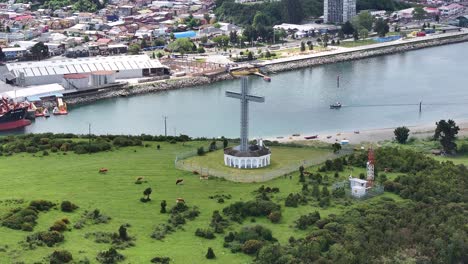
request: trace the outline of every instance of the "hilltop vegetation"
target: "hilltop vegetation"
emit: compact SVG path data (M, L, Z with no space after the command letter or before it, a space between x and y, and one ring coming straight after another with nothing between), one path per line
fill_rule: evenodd
M73 150L59 150L49 155L12 151L10 155L0 156L0 259L10 262L85 263L186 263L189 256L192 263L206 263L208 258L214 263L371 263L468 263L468 171L465 166L446 161L437 161L406 146L402 148L388 147L375 149L377 174L376 182L385 185L385 194L366 200L354 200L347 195L348 191L333 184L347 181L349 174L364 176L366 152L359 152L309 168L300 167L297 172L265 183L240 184L217 179L205 180L193 172L178 171L173 167L176 154L205 146L208 142L169 139L160 137L143 136L124 139L141 140L141 144L115 145L116 136L108 141L112 149L90 154L75 154ZM43 147L45 135L29 136L1 138L3 150L15 141ZM88 139L74 136L50 135L49 142L61 140L79 142ZM109 170L105 174L97 173L102 166ZM184 184L175 184L182 179Z
M215 13L219 21L224 21L244 26L253 25L255 16L260 13L266 17L265 23L262 23L263 26L272 26L276 24L287 23L299 23L304 19L311 17L317 18L323 15L323 0L292 0L270 1L264 1L260 3L251 3L245 4L237 3L233 0L216 0L216 6ZM409 5L399 1L391 0L380 0L376 1L366 0L357 0L357 10L380 10L393 11L403 9L409 7Z

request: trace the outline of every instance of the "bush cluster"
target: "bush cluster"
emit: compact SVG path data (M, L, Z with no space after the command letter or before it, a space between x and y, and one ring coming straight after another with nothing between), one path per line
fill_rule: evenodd
M218 210L214 210L216 211L213 211L212 217L210 225L214 230L215 233L223 233L225 228L228 226L229 226L229 222L221 216L221 215Z
M55 250L50 256L50 264L57 264L68 263L72 261L73 259L72 255L69 251L63 250Z
M56 205L50 201L40 200L35 200L30 202L29 206L26 208L17 208L10 211L4 218L2 222L2 225L8 228L18 230L29 231L33 231L34 226L36 225L36 221L38 217L39 211L47 211Z
M54 231L63 232L69 230L67 225L70 223L68 219L67 218L63 218L63 219L58 220L54 222L54 223L49 229L50 231Z
M231 252L235 253L241 251L247 254L254 254L258 252L266 243L278 241L272 236L271 230L260 225L253 226L245 226L238 232L233 233L231 232L223 239L225 240L224 247L230 248Z
M64 238L64 237L60 232L56 231L41 231L43 232L38 232L31 235L27 236L26 241L30 246L31 247L38 246L42 246L47 245L45 246L51 247L58 243L63 242Z
M300 205L304 205L307 204L307 199L304 195L297 193L290 193L285 200L285 206L288 207L297 207L300 203Z
M242 222L245 217L254 216L252 217L261 216L267 216L274 211L280 211L280 206L277 204L270 201L260 200L252 200L245 202L239 201L234 203L223 209L223 213L229 216L233 221Z
M195 232L195 235L201 237L208 239L214 239L215 237L213 230L212 230L209 228L205 229L197 228Z
M160 264L169 264L170 262L170 258L168 257L153 257L155 258L151 259L151 263Z
M106 264L117 263L123 261L125 258L125 256L121 254L114 248L110 248L109 250L99 252L96 258L96 260L100 262L101 263Z
M165 238L166 235L171 233L175 231L173 227L171 225L165 224L164 223L157 226L151 235L151 237L157 240L161 240Z
M95 210L88 212L90 211L85 211L79 220L74 224L74 228L79 229L83 228L85 225L90 224L95 224L108 223L111 219L110 217L105 215L101 213L99 209L95 209Z
M309 226L314 225L319 219L320 221L320 216L319 212L315 211L314 213L311 213L307 215L302 215L295 221L296 225L297 228L303 230L307 229Z
M78 206L69 201L63 201L61 204L61 210L64 212L72 212L80 207L78 207Z

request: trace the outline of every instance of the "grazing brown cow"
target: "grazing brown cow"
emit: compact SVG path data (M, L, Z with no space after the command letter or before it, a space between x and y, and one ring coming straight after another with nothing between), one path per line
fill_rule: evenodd
M106 168L100 168L99 171L99 173L103 174L108 172L108 169Z
M201 175L200 178L200 180L208 180L209 178L209 176L207 175Z
M185 200L182 198L177 198L176 201L178 203L185 203Z

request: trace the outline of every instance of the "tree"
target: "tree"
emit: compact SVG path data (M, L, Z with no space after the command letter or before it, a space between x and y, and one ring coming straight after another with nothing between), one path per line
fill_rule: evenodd
M368 11L362 11L364 12L360 12L356 17L355 22L355 27L360 30L363 29L367 29L368 31L372 30L372 26L374 21L374 19L370 12Z
M231 44L235 45L238 42L237 31L231 31L229 34L229 36Z
M320 194L319 187L317 183L314 183L313 186L312 192L312 196L316 198L316 199L320 199Z
M322 195L321 193L322 197L326 197L330 196L330 194L328 188L325 186L323 186L322 191Z
M143 193L144 195L145 197L146 195L146 200L148 201L152 200L150 198L151 192L152 194L152 189L149 187L145 189Z
M451 153L456 150L457 146L455 142L456 136L458 134L459 128L453 120L449 119L448 121L444 120L440 120L439 122L436 122L436 126L437 126L435 131L434 138L435 140L439 140L443 148L446 153Z
M89 36L85 35L87 36L84 36L84 40L83 38L84 42L89 42L90 40Z
M341 28L338 32L338 38L340 39L344 39L345 37L344 33L342 29Z
M349 35L353 34L353 33L355 30L352 24L350 23L352 22L346 21L348 22L344 23L341 29L341 31L342 31L344 35Z
M172 42L167 46L169 50L173 51L174 52L179 52L182 54L184 54L192 51L194 45L192 41L188 38L179 38Z
M166 213L166 207L167 205L166 200L162 200L161 204L159 205L161 206L160 213Z
M257 29L260 27L264 27L270 25L270 23L269 19L263 12L259 11L257 11L254 17L253 22L253 27Z
M359 40L359 35L356 29L353 33L353 37L355 41Z
M337 143L333 143L335 144L332 144L332 148L334 153L338 153L341 149L342 148L341 144Z
M228 145L228 141L225 137L223 140L223 148L226 148Z
M249 61L252 60L253 60L253 53L250 51L249 50L247 57Z
M210 22L210 15L207 13L204 14L204 19L208 25Z
M283 19L285 22L294 24L298 24L302 21L303 17L303 11L302 6L300 0L282 0L281 2L283 6Z
M426 18L427 14L427 13L422 6L418 6L416 7L415 7L412 13L415 20L422 20Z
M145 38L143 38L140 43L141 48L145 48L149 46L148 45L147 42Z
M303 42L301 42L300 51L303 52L306 50L305 45L305 43Z
M440 16L438 15L435 16L435 20L438 24L440 20Z
M4 61L6 57L6 56L1 47L0 48L0 61Z
M30 50L33 57L38 59L39 60L40 60L49 56L49 51L47 46L42 42L38 42Z
M159 60L162 56L163 58L163 54L160 52L159 51L156 55L156 56ZM159 144L158 146L158 150L160 148Z
M359 33L360 38L363 39L367 38L368 36L369 31L366 29L364 28L360 30Z
M11 30L9 26L6 26L6 31L7 33L11 33Z
M119 237L120 239L125 241L128 240L127 228L123 225L121 225L119 229Z
M206 254L206 258L208 259L212 259L216 258L216 257L212 248L210 247L209 247L207 252Z
M389 31L389 26L386 20L379 18L376 22L374 27L374 31L377 32L380 37L385 37L385 36Z
M394 134L397 141L398 142L401 144L405 144L409 136L409 131L410 131L407 127L403 126L402 127L398 127L394 130Z
M153 38L152 45L153 46L159 47L161 46L165 46L166 42L165 39L161 38L155 38L154 40Z
M199 46L197 49L197 52L201 54L204 53L205 53L205 48L204 50L203 46Z
M230 37L226 35L222 34L224 35L220 35L213 38L212 41L216 43L219 46L224 47L228 46L230 39Z
M135 43L133 44L131 44L128 49L128 53L132 55L135 55L140 53L141 49L140 45Z
M324 47L327 47L328 45L329 40L329 36L328 34L324 34L322 42Z

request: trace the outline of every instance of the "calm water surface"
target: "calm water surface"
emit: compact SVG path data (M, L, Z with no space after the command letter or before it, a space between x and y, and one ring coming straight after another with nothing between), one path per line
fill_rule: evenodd
M289 135L294 133L309 134L324 132L333 132L431 123L442 118L450 118L459 119L468 117L468 70L465 65L468 60L468 42L355 61L321 66L272 75L272 83L267 83L257 77L250 78L251 93L266 96L266 103L250 103L250 137ZM240 91L240 80L234 80L199 87L124 98L112 99L70 109L69 115L36 120L33 124L19 132L60 132L87 133L90 122L94 134L164 134L163 116L168 116L167 122L168 134L182 133L194 136L214 137L218 136L239 137L239 127L240 105L238 100L225 97L225 90ZM346 106L339 110L329 110L329 105L338 100ZM418 103L423 100L423 110L420 115ZM339 88L336 84L336 78L339 74L341 80Z

